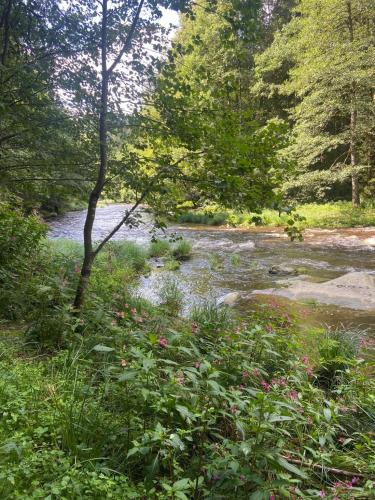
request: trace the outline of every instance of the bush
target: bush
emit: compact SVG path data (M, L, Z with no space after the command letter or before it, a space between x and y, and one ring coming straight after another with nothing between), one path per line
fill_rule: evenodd
M23 295L22 290L23 286L28 285L33 278L34 272L43 264L38 259L39 257L42 239L46 232L46 228L37 217L33 215L26 217L19 211L11 208L5 204L0 204L0 313L3 317L15 319L21 317L25 308L23 303L29 299Z
M149 252L148 250L149 257L156 258L162 257L168 255L170 251L170 245L169 241L165 240L158 240L156 241L152 241L149 246Z
M188 260L191 256L192 248L191 243L185 240L181 240L175 244L172 249L172 254L175 259L180 260Z
M190 316L191 320L197 323L200 329L204 331L216 332L220 330L225 331L233 324L233 312L227 308L229 307L220 307L214 302L206 301L201 304L194 305L191 311Z
M161 307L165 310L171 315L178 315L182 309L183 301L183 295L180 289L180 287L177 281L171 277L167 277L163 282L159 292L160 303Z

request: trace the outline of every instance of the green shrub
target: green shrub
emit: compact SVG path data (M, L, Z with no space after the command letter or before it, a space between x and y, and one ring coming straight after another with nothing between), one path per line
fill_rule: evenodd
M191 311L190 316L191 320L197 323L202 330L207 331L216 332L220 330L226 331L233 323L233 312L226 307L219 307L215 302L206 301L201 304L194 305Z
M190 258L191 256L192 248L191 243L185 240L179 240L172 248L172 254L175 259L180 260L186 260Z
M160 304L163 309L167 311L171 315L178 315L182 309L183 303L183 295L178 282L172 277L167 277L163 282L159 291Z
M149 246L149 252L148 250L149 257L156 258L162 257L168 255L170 250L170 244L168 240L159 240L155 241L152 241Z
M168 271L175 271L179 269L180 269L181 265L180 261L179 261L175 259L169 259L165 261L165 269Z

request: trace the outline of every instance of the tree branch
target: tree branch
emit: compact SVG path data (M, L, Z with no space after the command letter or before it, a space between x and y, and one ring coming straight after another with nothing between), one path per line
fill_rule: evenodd
M140 0L135 16L130 27L130 29L122 48L117 56L107 71L107 74L109 77L120 62L122 58L125 53L130 47L132 40L140 15L144 2L144 0Z

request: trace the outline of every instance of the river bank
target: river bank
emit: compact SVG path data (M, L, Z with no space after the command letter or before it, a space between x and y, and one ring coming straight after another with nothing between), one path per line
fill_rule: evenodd
M375 228L305 230L304 242L290 242L280 227L229 228L187 224L170 224L164 237L177 235L190 242L193 248L192 258L173 271L166 268L162 262L151 262L151 273L141 278L138 291L142 296L156 303L158 292L164 280L169 279L176 281L185 301L184 314L193 304L208 300L215 301L227 293L238 292L241 298L235 307L245 313L257 309L270 301L281 305L301 323L301 328L316 327L326 324L338 328L342 323L346 328L368 329L375 335L375 322L373 312L322 304L312 300L301 302L289 301L281 297L259 297L252 294L253 290L278 288L287 286L291 279L306 279L316 283L334 279L351 272L375 273ZM81 242L85 211L69 213L51 222L49 237L55 239L63 238ZM120 218L126 206L118 204L99 208L93 236L97 240L102 239ZM152 221L146 213L139 228L123 228L116 236L117 240L133 241L143 246L149 244ZM270 274L270 267L275 266L288 266L297 272L297 277L287 277Z
M335 203L296 205L295 210L304 220L298 223L300 228L326 228L330 229L375 226L375 208L371 205L354 208L350 202L337 202ZM178 218L179 222L210 225L226 225L230 227L238 227L249 228L255 225L264 226L286 226L289 216L284 213L280 215L276 210L265 209L260 213L241 213L234 210L227 210L215 205L210 205L201 209L183 211ZM254 217L256 221L254 224Z

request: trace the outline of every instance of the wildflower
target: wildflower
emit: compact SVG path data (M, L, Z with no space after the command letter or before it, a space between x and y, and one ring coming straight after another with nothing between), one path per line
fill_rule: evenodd
M116 311L115 314L117 318L121 319L125 318L123 317L125 316L123 311Z
M129 304L127 303L125 303L124 306L125 309L128 309L129 308Z
M112 320L111 323L112 326L117 326L117 321L116 320Z
M166 348L168 345L168 339L167 341L166 337L162 336L160 338L159 336L158 342L160 347Z
M308 415L307 419L307 423L310 425L312 425L313 421L310 415L309 417Z
M276 500L276 497L272 492L269 497L269 500Z
M343 444L345 441L345 437L341 437L343 436L340 437L336 440L341 444Z
M193 334L196 334L198 332L199 328L198 324L195 322L194 321L191 325L191 330Z
M261 373L259 369L258 368L254 368L252 371L253 375L257 377L261 375Z
M365 337L361 336L360 339L360 347L364 348L367 347L367 341Z
M351 408L353 413L357 413L357 406L356 405L352 405L352 407Z
M266 329L268 332L272 332L273 330L273 326L269 324L267 326L266 324Z
M264 380L262 379L260 382L261 385L264 391L267 392L270 390L271 386L271 385Z
M282 377L282 378L279 379L279 384L281 387L285 387L287 384L287 383L286 379Z
M343 405L339 407L341 408L340 409L342 413L347 413L349 411L349 407L348 407L344 405Z
M352 486L353 485L356 484L360 481L359 477L353 477L351 481Z
M181 375L177 377L176 380L179 385L184 385L185 379L183 375Z
M134 315L137 314L137 312L136 308L132 308L130 312L132 312L130 313Z
M240 383L239 388L241 391L245 390L246 386L245 388L245 385L241 384Z
M216 481L220 480L220 476L218 474L214 474L212 478L215 482Z
M128 365L128 363L125 359L121 359L120 363L121 367L125 367L124 368Z
M296 391L289 391L291 392L287 392L289 393L287 394L290 399L294 400L298 400L298 392Z
M76 265L74 269L74 272L79 273L80 271L80 266L78 265Z
M318 494L319 497L324 498L326 495L324 491L322 490L320 490Z
M232 405L230 408L231 413L235 415L238 411L238 409L236 405Z
M247 371L246 369L242 371L242 377L245 379L249 378L249 374L248 369Z
M306 365L307 365L309 364L309 360L308 356L305 356L302 358L302 362Z
M199 369L201 364L199 363L201 362L196 362L195 364L195 368L198 369Z
M246 477L244 475L240 475L240 480L244 482L246 481Z

